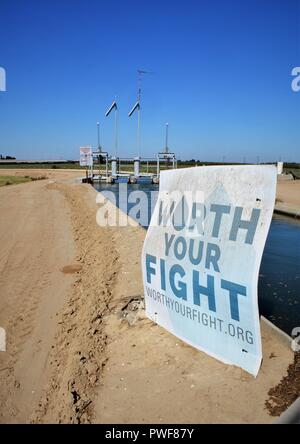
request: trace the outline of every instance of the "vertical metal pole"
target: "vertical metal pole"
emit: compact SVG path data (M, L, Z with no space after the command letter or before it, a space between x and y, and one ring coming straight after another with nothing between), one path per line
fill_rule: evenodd
M106 153L106 180L108 177L108 153Z
M90 165L91 177L93 181L93 162L91 166ZM92 156L92 163L93 161L93 154Z
M115 155L116 159L118 155L118 110L119 109L115 108Z
M141 155L140 150L140 107L139 105L138 112L138 121L137 138L137 142L138 154L138 158L140 158L140 153Z
M166 152L165 159L165 168L168 169L169 156L168 155L169 151L168 144L168 123L166 123L165 128L166 128L165 143L165 154Z
M101 123L97 122L97 131L98 145L98 149L100 152L100 124Z
M166 135L165 150L167 154L169 150L168 147L168 125L170 124L166 123Z
M160 159L158 154L157 159L157 175L159 178L160 170Z
M100 181L101 169L100 171L101 158L100 154L101 150L100 141L100 123L98 120L97 125L97 133L98 147L99 157L98 155L99 169L99 179Z
M112 157L111 160L111 172L113 177L116 178L117 178L118 174L117 169L117 161L116 157Z

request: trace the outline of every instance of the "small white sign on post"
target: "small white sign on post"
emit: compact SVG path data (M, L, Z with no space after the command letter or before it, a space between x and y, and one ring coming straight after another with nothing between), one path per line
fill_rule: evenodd
M261 259L273 212L276 190L276 166L212 166L166 171L161 173L159 195L143 247L142 258L142 265L146 310L148 317L187 343L228 364L237 365L256 376L260 367L262 355L257 293L258 276Z
M283 174L283 162L279 161L281 162L277 162L277 174L279 175Z
M92 167L93 163L92 147L87 146L89 147L80 147L80 166Z

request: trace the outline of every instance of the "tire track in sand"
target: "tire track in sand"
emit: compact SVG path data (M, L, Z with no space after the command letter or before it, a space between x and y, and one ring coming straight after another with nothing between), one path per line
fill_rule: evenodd
M101 379L101 371L105 365L107 360L105 352L107 337L102 324L104 316L110 312L109 303L111 299L119 264L119 257L113 240L112 229L100 227L96 224L96 211L95 200L89 207L87 194L89 190L87 185L55 184L49 186L63 193L69 205L71 212L71 221L77 252L76 263L81 265L82 269L76 273L76 279L70 294L58 321L60 327L53 343L51 356L52 376L39 403L39 407L32 417L32 422L86 423L91 421L93 406L94 392Z

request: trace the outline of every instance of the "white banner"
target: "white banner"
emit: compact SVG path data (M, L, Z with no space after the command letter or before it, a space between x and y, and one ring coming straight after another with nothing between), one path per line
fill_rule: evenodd
M161 172L159 196L145 240L142 255L142 264L146 309L148 317L187 343L228 364L237 365L256 376L260 367L262 355L257 295L258 274L262 255L272 216L275 201L277 172L275 166L212 166L173 170Z
M92 166L93 164L93 158L92 151L92 147L80 147L80 166Z

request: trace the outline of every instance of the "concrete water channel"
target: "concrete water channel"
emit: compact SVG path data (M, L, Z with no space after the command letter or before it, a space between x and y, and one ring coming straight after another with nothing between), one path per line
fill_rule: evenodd
M263 255L259 277L258 290L260 313L281 329L291 336L293 328L300 327L300 221L280 215L274 214ZM149 224L153 208L153 196L158 195L158 185L150 183L146 180L136 184L127 185L127 194L133 191L144 191L148 197L148 219L142 224L146 230ZM119 193L119 183L110 184L102 183L95 183L94 186L97 191L109 191L113 193L116 204L120 208ZM127 207L128 214L135 203L128 202ZM113 195L108 194L108 198ZM150 197L152 197L152 206Z

